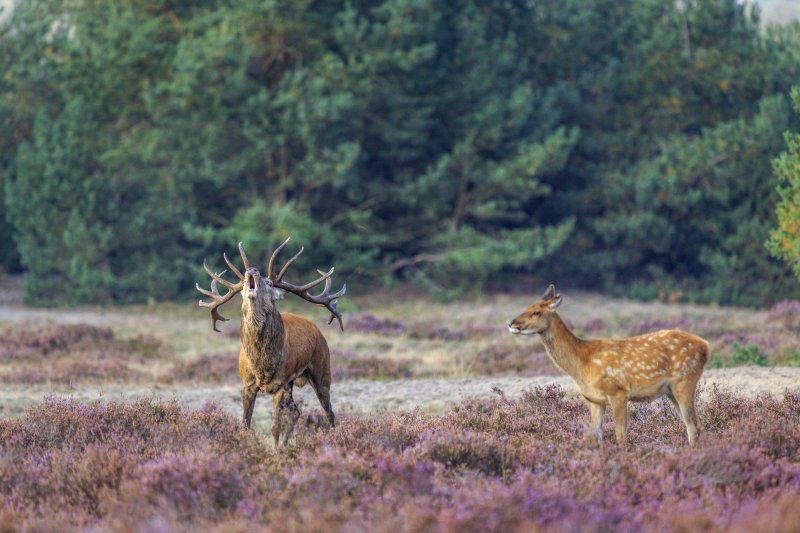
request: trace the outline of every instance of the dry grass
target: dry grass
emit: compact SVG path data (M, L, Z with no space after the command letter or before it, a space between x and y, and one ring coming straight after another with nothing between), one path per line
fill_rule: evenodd
M317 321L333 350L333 371L337 379L362 378L382 379L432 377L450 378L489 375L554 375L559 373L547 358L538 339L507 335L505 324L528 305L536 296L495 295L444 304L406 290L343 300L345 333L325 324L327 313L291 297L280 304L282 309L306 315ZM146 360L98 345L84 351L84 370L78 368L70 380L68 367L42 377L9 373L11 368L0 360L0 373L8 381L29 379L79 383L85 379L105 379L141 381L219 383L235 382L235 354L238 349L238 305L232 303L224 310L232 321L221 324L222 334L212 332L207 311L196 306L196 301L115 308L32 309L22 306L14 295L5 295L8 304L0 308L0 332L39 331L58 326L90 327L110 331L117 346L146 337L159 344L159 355ZM754 346L768 364L792 364L800 361L800 304L789 301L769 311L621 300L563 289L564 302L560 313L579 335L590 337L620 337L667 327L678 327L708 338L721 366L736 363L736 347ZM76 364L81 355L76 346L69 352ZM90 377L92 363L101 368ZM100 357L98 351L109 352Z

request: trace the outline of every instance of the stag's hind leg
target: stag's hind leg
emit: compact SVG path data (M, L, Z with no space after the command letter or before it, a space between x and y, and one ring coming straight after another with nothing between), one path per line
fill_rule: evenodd
M276 447L281 443L281 434L283 434L283 444L286 445L293 432L296 422L299 417L299 410L292 397L292 385L280 390L273 395L273 418L271 431L274 441Z
M698 426L698 422L695 405L695 397L697 380L689 379L685 379L671 384L671 394L668 395L676 406L683 422L686 426L688 442L691 444L695 441L699 433Z
M327 374L318 375L314 372L307 370L307 374L313 388L322 408L325 412L331 427L335 427L335 417L330 399L330 390L331 380L330 371L328 370Z

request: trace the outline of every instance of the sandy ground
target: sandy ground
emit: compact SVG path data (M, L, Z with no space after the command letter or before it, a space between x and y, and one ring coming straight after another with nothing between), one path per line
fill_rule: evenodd
M456 379L428 379L389 381L354 380L333 383L332 398L335 412L366 415L386 410L410 410L418 408L426 412L437 412L471 397L489 397L494 395L493 388L500 388L509 397L518 397L525 389L555 384L561 386L571 395L578 393L569 377L487 377ZM237 418L241 413L238 385L183 387L158 386L134 387L123 385L98 387L87 386L71 389L62 387L5 385L0 392L0 417L16 417L48 395L65 396L80 401L129 401L143 397L152 397L164 400L175 399L186 407L197 408L210 401L219 403ZM763 393L781 395L787 390L794 392L800 391L800 367L737 367L733 368L707 370L701 382L701 400L715 387L747 396L754 396ZM271 402L262 396L257 403L254 421L262 429L268 428L271 420ZM310 386L295 390L295 396L304 411L319 408Z

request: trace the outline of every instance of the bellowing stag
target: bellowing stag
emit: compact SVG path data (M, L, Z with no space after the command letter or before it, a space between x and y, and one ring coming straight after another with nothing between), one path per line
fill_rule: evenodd
M271 431L277 447L283 432L285 445L300 414L292 397L293 385L301 386L310 383L331 425L336 424L330 400L331 373L329 348L323 335L311 320L291 313L280 313L275 305L286 290L312 303L323 305L331 312L330 324L335 317L343 331L341 315L336 307L337 299L345 294L346 286L334 293L330 294L332 268L317 279L298 287L283 280L288 268L303 253L303 248L287 262L276 275L273 270L276 257L290 239L286 239L273 253L268 263L266 277L250 264L240 242L239 250L244 266L243 273L223 254L226 263L240 281L233 283L223 278L222 273L214 273L204 261L203 267L212 279L210 291L196 286L199 291L212 299L209 303L201 300L199 305L210 309L213 329L218 332L217 321L227 321L217 309L238 294L242 293L242 319L240 327L241 347L238 358L239 372L242 382L243 423L249 428L258 391L272 395L274 416ZM320 294L313 295L308 292L322 282L326 283ZM217 282L227 288L227 293L222 295L218 292Z

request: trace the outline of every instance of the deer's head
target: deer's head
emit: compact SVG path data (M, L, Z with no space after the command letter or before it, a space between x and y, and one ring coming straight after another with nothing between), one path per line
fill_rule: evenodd
M241 292L243 300L243 311L264 306L274 306L275 301L281 299L284 291L290 292L312 303L323 305L331 312L330 324L336 317L343 330L340 312L336 309L337 299L345 294L346 285L334 294L330 294L331 278L334 268L326 272L317 271L322 275L317 279L301 286L294 285L282 280L289 267L303 252L303 248L289 260L277 274L273 274L273 268L276 256L288 242L288 237L273 253L268 263L266 276L262 276L258 270L250 265L240 241L239 250L244 266L244 274L223 254L224 259L230 269L239 279L239 283L232 283L221 277L223 273L214 273L204 261L203 267L212 279L210 292L196 285L197 290L213 299L209 303L201 300L199 305L211 309L212 326L215 331L219 331L216 326L217 321L229 320L218 313L218 308ZM319 295L311 295L308 291L324 281L326 285ZM228 292L222 296L217 289L217 282L228 288Z
M534 334L541 333L549 328L556 309L560 304L562 300L560 295L556 293L554 285L551 284L542 296L541 300L530 305L526 310L511 321L508 325L509 331L513 334Z

